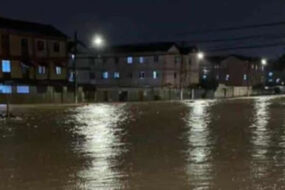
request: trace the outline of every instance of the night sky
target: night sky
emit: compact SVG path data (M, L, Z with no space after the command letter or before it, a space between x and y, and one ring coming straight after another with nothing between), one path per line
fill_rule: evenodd
M270 28L260 28L256 30L249 30L234 32L225 32L209 33L201 35L182 35L180 34L189 31L206 30L216 28L236 26L252 24L260 24L274 22L285 21L285 0L180 0L104 0L100 1L74 0L65 1L61 0L50 0L46 1L32 0L18 1L20 0L10 0L0 5L1 16L38 22L52 24L67 34L71 36L74 30L78 30L80 38L87 43L90 42L94 33L102 33L107 40L109 44L121 44L137 42L159 41L172 40L191 40L228 38L258 34L285 34L285 26L274 27ZM264 40L258 39L253 40L225 43L201 45L201 49L220 48L235 46L260 44L276 42L280 42L283 39L268 39ZM284 47L278 47L254 50L233 51L238 53L263 56L268 57L277 56L285 52Z

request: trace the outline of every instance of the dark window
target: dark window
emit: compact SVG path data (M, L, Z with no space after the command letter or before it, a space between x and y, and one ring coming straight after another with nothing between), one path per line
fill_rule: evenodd
M44 42L42 41L38 41L37 44L37 50L39 51L43 51L44 49Z
M177 77L177 73L174 73L174 79L178 78Z
M57 42L55 42L53 47L54 51L55 52L59 52L60 50L60 44Z
M118 64L119 62L119 58L117 56L115 59L115 63Z
M142 79L146 78L145 77L145 72L140 72L139 74L139 78Z
M21 42L22 55L25 56L29 55L28 54L28 40L26 39L22 39Z
M10 50L9 45L9 35L8 34L4 34L1 36L2 42L1 44L2 48L2 53L4 56L8 56L9 54L9 48Z
M95 73L91 72L89 74L89 78L91 79L95 79Z
M189 59L189 65L193 64L192 63L192 59Z
M154 62L158 62L159 60L159 56L154 56Z
M128 74L129 78L133 78L133 74L131 73Z

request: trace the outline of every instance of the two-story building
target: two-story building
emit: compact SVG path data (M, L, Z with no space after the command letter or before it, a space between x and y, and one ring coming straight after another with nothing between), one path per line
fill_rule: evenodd
M51 85L59 87L67 83L67 65L68 61L67 50L67 36L54 27L50 25L41 24L23 21L4 18L0 18L0 94L27 94L31 93L31 87L35 88L33 93L43 93L47 90L46 87Z
M253 93L253 89L260 88L264 85L265 81L265 67L262 63L261 58L257 58L249 57L238 55L230 55L226 56L209 56L205 57L205 59L200 61L200 83L206 88L211 89L215 89L221 87L216 91L222 91L219 96L224 96L229 97L236 96L249 95Z
M77 56L77 65L78 81L79 85L88 85L95 86L97 90L97 100L111 100L115 101L120 100L128 100L132 101L139 100L166 99L174 99L180 97L181 89L186 89L186 93L185 97L192 97L187 91L199 84L199 67L196 54L197 54L196 48L183 48L179 44L172 42L164 42L160 43L134 44L128 45L124 45L112 47L106 49L100 53L82 53ZM71 62L70 67L71 72L73 67Z

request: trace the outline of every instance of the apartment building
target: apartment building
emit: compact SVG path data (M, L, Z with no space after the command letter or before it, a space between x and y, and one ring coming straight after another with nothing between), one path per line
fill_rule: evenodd
M30 86L33 86L37 92L46 92L46 85L61 86L67 83L67 65L68 61L67 50L67 36L54 27L50 25L41 24L5 18L0 18L0 88L0 94L29 94L31 90Z
M110 99L117 100L117 98L109 98L109 94L118 94L116 95L111 95L111 97L117 96L120 99L136 99L140 100L145 99L152 99L148 96L154 96L163 98L160 92L153 92L163 89L170 89L177 90L194 88L199 82L199 67L196 54L197 52L196 48L185 48L178 44L173 42L164 42L160 43L135 44L118 46L108 48L100 53L93 53L83 52L77 56L77 61L78 83L81 85L87 85L96 86L97 92L104 91L104 100ZM71 72L73 67L71 61L70 68ZM151 90L153 95L149 95ZM140 97L138 98L130 98L132 97Z
M265 68L262 64L260 58L255 58L238 55L229 55L227 56L209 56L205 58L205 59L201 61L200 78L201 81L212 81L214 80L221 84L224 84L228 86L248 86L252 87L264 84L264 80Z

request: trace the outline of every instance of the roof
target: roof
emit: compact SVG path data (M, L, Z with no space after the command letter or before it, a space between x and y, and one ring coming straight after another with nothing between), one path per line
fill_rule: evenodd
M11 19L7 18L0 17L0 28L3 29L9 29L16 30L24 32L42 34L42 35L51 36L65 38L67 38L67 36L63 33L54 27L50 25L48 25L36 23L24 21Z
M186 47L182 49L180 45L175 42L154 42L152 43L145 43L131 44L115 46L111 47L106 50L106 52L123 53L132 53L151 52L167 52L170 48L174 46L180 51L188 51L188 52L194 48L190 47L187 47L187 50Z

